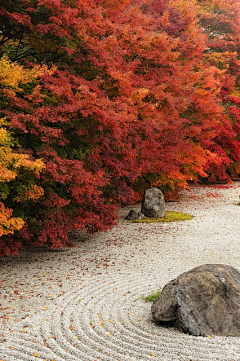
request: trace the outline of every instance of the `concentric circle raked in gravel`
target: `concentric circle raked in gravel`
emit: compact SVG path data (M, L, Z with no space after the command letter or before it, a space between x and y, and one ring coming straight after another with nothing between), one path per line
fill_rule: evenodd
M78 244L74 251L69 250L56 254L47 252L27 254L13 262L5 261L1 263L2 292L1 305L7 319L0 318L0 360L9 361L96 361L145 361L149 360L168 361L240 361L240 337L195 337L183 334L171 327L163 327L153 323L151 317L151 303L145 302L140 298L160 289L168 282L183 272L204 263L225 263L240 269L239 251L240 227L240 207L236 205L240 191L240 182L229 186L217 187L192 187L190 191L184 191L181 202L167 204L168 209L190 213L194 216L192 220L175 224L154 224L136 225L124 221L124 216L129 210L121 210L122 214L118 226L106 233L97 234L84 243ZM13 293L19 283L18 292ZM44 275L42 280L40 274Z
M40 312L32 318L23 320L18 326L19 330L12 335L9 331L7 342L0 345L0 354L6 361L19 360L34 360L38 359L45 360L90 361L97 360L110 361L151 360L155 359L165 361L179 360L184 361L205 361L214 360L235 361L240 360L240 343L238 338L211 337L213 338L195 337L182 334L173 328L165 328L154 324L151 319L150 307L152 303L145 303L141 298L146 292L146 284L151 285L150 291L159 288L158 274L141 275L119 274L106 280L106 276L102 277L85 279L81 289L75 289L56 300L55 304L44 312Z

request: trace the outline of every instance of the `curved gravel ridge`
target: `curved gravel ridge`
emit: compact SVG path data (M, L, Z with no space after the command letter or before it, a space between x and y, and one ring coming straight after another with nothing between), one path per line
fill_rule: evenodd
M183 192L182 202L168 204L169 209L187 211L195 216L193 220L176 224L151 225L147 224L142 225L129 223L123 220L126 210L121 211L119 225L105 234L96 235L87 242L75 248L58 254L40 253L37 258L35 253L28 257L21 256L19 262L2 261L1 270L6 275L15 270L23 289L21 295L17 292L10 296L10 286L4 290L5 300L15 307L9 320L2 324L0 339L0 359L7 361L17 360L92 361L98 360L109 361L143 361L148 360L175 361L240 361L240 337L195 337L183 334L171 326L161 327L152 322L150 309L152 304L143 301L142 297L161 288L169 281L181 273L202 263L227 263L239 268L240 264L237 249L240 238L239 221L240 208L233 202L238 201L239 183L235 183L229 187L218 188L212 187L192 187L191 191ZM31 265L29 274L34 280L36 268L42 270L37 272L38 282L30 309L22 311L21 307L27 299L24 292L24 281L27 293L26 273L22 271L29 261ZM51 295L46 288L51 281ZM46 277L51 266L51 279ZM99 265L99 259L106 264ZM54 281L56 287L53 291ZM111 238L115 243L110 243ZM40 283L41 278L45 281Z
M8 340L3 350L6 360L29 360L38 358L49 360L82 360L87 361L98 360L154 360L197 360L201 361L214 360L238 360L240 353L240 343L238 338L230 338L216 337L208 338L185 335L172 328L160 328L152 322L149 308L150 304L144 303L138 296L145 292L146 287L145 282L150 282L151 286L156 289L159 285L158 274L141 275L120 274L107 280L103 277L95 279L85 279L86 288L72 291L59 298L56 305L46 312L37 315L29 321L23 320L19 326L19 331L14 333L14 340ZM14 349L5 348L10 342ZM23 330L27 330L27 337ZM33 356L37 352L39 356Z

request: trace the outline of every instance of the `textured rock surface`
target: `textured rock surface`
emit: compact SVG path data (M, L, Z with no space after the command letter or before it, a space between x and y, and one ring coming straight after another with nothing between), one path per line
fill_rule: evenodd
M209 264L200 266L182 274L178 277L166 285L160 295L154 302L151 309L154 320L158 322L165 321L173 321L176 326L181 330L196 336L218 335L227 336L240 336L240 272L236 269L230 266L217 264Z
M133 210L130 210L128 214L125 219L128 220L134 220L143 219L144 217L144 216L141 212Z
M154 187L145 191L142 204L141 211L146 217L159 218L164 216L165 214L165 202L163 194L161 190L155 187Z

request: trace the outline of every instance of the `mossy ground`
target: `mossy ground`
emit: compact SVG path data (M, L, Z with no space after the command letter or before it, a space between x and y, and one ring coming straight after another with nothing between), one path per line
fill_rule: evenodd
M165 216L160 218L148 218L148 217L141 219L137 220L133 220L130 222L139 223L149 223L166 222L183 221L192 219L193 216L192 215L180 212L172 211L167 211L165 214Z
M142 297L142 299L146 302L152 302L160 295L161 291L160 290L155 293L152 293L145 297Z

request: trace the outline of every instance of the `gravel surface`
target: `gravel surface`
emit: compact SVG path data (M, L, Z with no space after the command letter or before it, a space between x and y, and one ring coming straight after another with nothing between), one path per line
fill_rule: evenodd
M240 209L238 205L240 193L240 183L235 181L232 185L206 186L194 186L182 192L180 202L166 203L167 210L182 211L194 215L193 219L185 222L143 224L129 222L124 220L130 208L121 209L118 226L108 232L89 236L81 232L72 232L72 239L77 247L55 251L31 249L15 258L4 258L0 260L1 276L0 325L0 360L9 361L16 360L77 361L143 361L148 360L171 361L240 361L240 339L231 337L195 337L181 333L172 327L159 327L152 322L150 309L152 304L144 302L141 298L162 288L166 283L185 271L202 264L209 263L228 264L240 269L239 243L240 239Z

